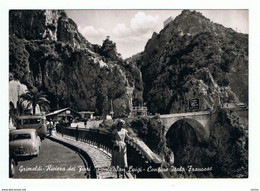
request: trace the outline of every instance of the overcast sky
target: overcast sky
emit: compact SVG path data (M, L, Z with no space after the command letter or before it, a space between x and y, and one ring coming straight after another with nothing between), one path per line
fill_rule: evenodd
M110 39L116 43L118 52L121 53L123 58L129 57L144 50L144 47L146 43L151 37L154 31L159 32L163 27L163 21L171 16L174 18L181 13L182 10L66 10L67 15L77 23L79 30L88 41L92 43L101 45L106 36L110 36ZM248 10L197 10L212 21L223 25L226 27L230 27L239 32L248 33Z

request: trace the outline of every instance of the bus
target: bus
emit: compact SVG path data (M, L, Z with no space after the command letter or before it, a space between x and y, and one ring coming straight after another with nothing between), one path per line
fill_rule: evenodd
M19 116L17 119L17 124L16 128L19 129L36 129L37 133L41 139L42 141L47 135L47 123L45 115L27 115L25 116Z

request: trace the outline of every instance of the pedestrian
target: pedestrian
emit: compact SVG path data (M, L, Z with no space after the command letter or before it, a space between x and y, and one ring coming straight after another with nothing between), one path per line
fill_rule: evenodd
M75 137L76 141L78 141L79 135L79 129L77 128L79 128L77 124L76 128L76 132Z
M54 124L52 120L53 119L50 119L49 128L49 136L52 136L52 132Z
M87 120L88 119L84 118L84 126L86 129L87 125Z
M116 127L116 131L114 135L114 142L112 154L112 163L111 165L116 168L117 172L117 176L119 179L120 175L121 173L124 179L125 170L128 168L127 157L127 146L125 142L125 137L129 137L127 133L128 131L124 128L125 122L124 120L119 120L117 123Z
M53 130L57 131L56 130L57 121L53 121Z

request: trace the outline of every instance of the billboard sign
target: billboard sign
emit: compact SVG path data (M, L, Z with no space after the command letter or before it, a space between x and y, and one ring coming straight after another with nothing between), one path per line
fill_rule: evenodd
M199 99L195 98L196 99L189 99L189 110L199 110L200 108Z

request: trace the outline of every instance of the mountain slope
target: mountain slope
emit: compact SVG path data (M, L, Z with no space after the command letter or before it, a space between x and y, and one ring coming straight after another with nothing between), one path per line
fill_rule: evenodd
M115 112L115 116L120 117L129 115L130 99L133 98L141 102L142 100L142 82L141 75L132 75L133 71L138 74L139 70L133 65L126 64L120 57L116 51L116 47L108 48L114 43L109 40L105 40L102 46L94 45L90 43L78 32L76 24L70 19L66 15L65 11L43 10L45 11L10 11L9 44L10 72L10 79L18 80L29 87L35 87L45 92L51 102L51 110L69 106L77 110L88 110L95 111L97 115L105 116L110 113L111 101ZM127 87L133 87L133 92L127 92Z
M231 29L212 22L200 13L194 11L184 10L181 14L161 30L159 34L154 33L152 37L147 43L143 52L134 58L132 58L141 69L143 75L144 87L144 100L147 104L149 110L154 113L157 112L162 113L183 112L187 110L187 100L195 98L200 98L201 108L199 109L215 108L222 103L227 102L241 102L248 103L248 35L235 32Z

